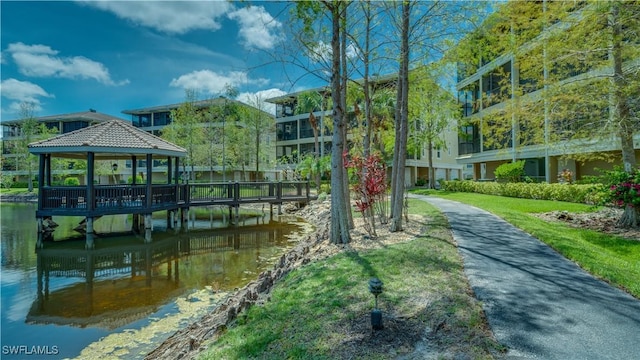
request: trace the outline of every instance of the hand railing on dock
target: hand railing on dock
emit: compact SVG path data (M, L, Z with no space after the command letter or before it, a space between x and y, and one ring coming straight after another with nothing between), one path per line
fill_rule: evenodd
M52 210L57 214L83 215L86 211L104 214L112 213L124 213L128 210L139 212L146 210L154 211L188 206L221 205L238 206L244 203L281 203L289 201L306 201L310 200L309 182L228 182L222 183L162 184L154 184L148 189L146 184L124 185L93 185L93 194L89 194L89 188L84 186L65 186L45 187L41 189L39 210L44 211ZM89 207L86 199L93 199L93 206Z

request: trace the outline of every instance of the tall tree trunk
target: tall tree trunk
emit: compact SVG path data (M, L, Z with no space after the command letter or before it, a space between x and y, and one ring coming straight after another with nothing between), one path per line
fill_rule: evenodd
M256 151L255 156L256 156L255 160L256 160L255 180L255 181L259 181L259 164L260 144L259 146L260 142L259 136L260 138L260 133L258 129L256 127L256 137L255 135Z
M363 90L365 106L365 132L363 138L363 155L365 159L369 157L371 149L370 148L372 128L372 121L371 100L369 74L370 70L370 44L371 20L371 7L370 0L365 0L365 4L362 6L365 14L365 42L363 58L364 75L363 84Z
M428 172L429 188L431 189L435 189L435 179L433 165L433 142L430 138L427 143L428 149L428 168L429 174Z
M311 111L309 114L309 121L313 131L314 137L314 162L312 166L316 168L311 171L314 173L315 177L316 188L318 193L320 192L320 185L321 177L319 163L320 154L319 149L319 141L318 126L317 121L315 117Z
M391 205L392 211L392 219L390 229L392 232L404 230L402 224L403 219L405 180L405 171L407 144L408 122L408 78L409 46L408 42L409 32L409 21L410 3L406 0L402 2L402 19L400 64L399 75L398 99L400 100L396 107L400 108L395 113L400 116L395 120L398 127L396 131L396 138L393 169L396 169L392 192L393 201Z
M627 98L624 94L626 83L625 75L622 68L621 38L622 26L620 19L620 8L621 4L618 2L611 2L608 17L608 23L611 33L611 41L609 55L613 70L611 81L611 110L613 113L613 120L619 127L618 135L620 139L621 143L622 160L625 171L630 173L634 171L637 165L633 143L633 136L634 130ZM640 224L640 210L636 207L630 205L626 205L622 216L619 221L620 225L626 227L638 227Z
M342 127L343 135L343 147L342 152L343 154L348 152L348 129L349 123L347 115L346 97L348 76L347 67L346 45L347 41L347 32L346 28L348 2L343 2L343 12L341 16L340 56L342 69L341 78L341 97L343 113L343 122L344 126ZM346 215L349 230L354 228L353 216L351 209L349 181L348 171L343 165L342 169L343 189L343 195L346 202Z
M340 74L341 70L340 43L341 1L334 1L326 5L330 10L332 14L332 36L331 40L332 52L332 71L331 82L333 106L333 117L332 156L331 195L332 206L331 207L331 242L337 244L350 242L349 226L347 216L348 207L344 195L344 185L343 181L344 167L343 155L344 143L344 111L343 106Z

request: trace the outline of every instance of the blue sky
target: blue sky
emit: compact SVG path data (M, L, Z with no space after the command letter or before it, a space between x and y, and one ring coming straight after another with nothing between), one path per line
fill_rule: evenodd
M240 91L239 99L243 100L255 95L266 98L300 90L288 82L281 63L274 63L269 55L283 39L287 11L284 3L206 1L190 2L144 1L1 1L1 109L0 120L20 119L19 104L26 101L35 104L35 116L41 116L86 111L91 108L103 113L128 119L122 110L182 102L185 97L184 89L196 89L201 99L220 95L228 83ZM316 83L296 86L311 87L323 84Z

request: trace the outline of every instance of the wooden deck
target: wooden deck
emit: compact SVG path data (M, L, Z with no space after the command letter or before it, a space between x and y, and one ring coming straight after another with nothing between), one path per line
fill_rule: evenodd
M164 184L154 184L149 188L145 185L95 185L91 195L87 186L72 187L68 186L49 187L45 186L40 189L37 217L62 216L73 216L96 217L105 215L126 214L149 214L156 211L184 209L195 206L224 205L232 207L237 207L243 204L259 203L280 204L287 202L307 202L311 199L309 182L228 182L224 183ZM94 199L92 204L86 199Z

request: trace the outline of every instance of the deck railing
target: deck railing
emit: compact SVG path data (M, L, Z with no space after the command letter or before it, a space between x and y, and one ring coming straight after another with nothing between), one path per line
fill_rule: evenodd
M107 213L124 213L130 210L141 212L145 210L153 211L187 206L214 205L218 204L223 205L237 206L243 203L254 203L258 202L279 203L290 201L310 201L310 188L308 182L229 182L222 183L168 184L153 184L148 195L147 185L97 185L93 187L94 191L93 196L89 196L88 187L80 186L72 186L45 187L41 188L39 211L54 211L58 214L65 213L81 215L87 212ZM94 199L93 206L89 207L87 202L90 197Z

